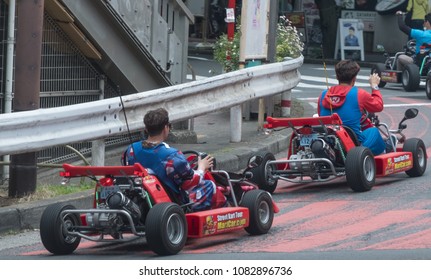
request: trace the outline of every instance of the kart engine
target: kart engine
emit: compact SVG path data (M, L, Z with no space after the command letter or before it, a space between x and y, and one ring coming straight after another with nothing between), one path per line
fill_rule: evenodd
M130 214L135 225L140 221L142 216L142 212L140 206L122 192L118 191L113 193L112 193L106 198L106 202L99 205L97 209L113 209L124 210ZM104 213L106 212L99 213L87 213L86 218L87 224L93 227L99 228L101 227L113 229L119 228L125 224L129 224L128 219L123 215L115 213Z
M301 162L293 162L289 163L291 169L302 171L303 170L310 171L319 169L319 165L325 168L329 168L326 163L306 161L306 159L323 158L329 159L331 162L335 163L336 159L336 154L332 147L322 138L314 139L309 147L304 147L304 149L299 151L295 154L291 155L289 159L292 160L305 160Z
M326 141L321 138L319 138L312 142L311 146L311 150L313 154L314 154L316 158L326 158L330 160L331 162L335 162L336 158L336 156L334 150L328 145Z
M126 211L131 215L134 222L138 222L141 217L141 212L138 205L132 201L132 200L125 196L122 192L118 191L118 192L111 194L106 200L107 204L110 209L122 209Z

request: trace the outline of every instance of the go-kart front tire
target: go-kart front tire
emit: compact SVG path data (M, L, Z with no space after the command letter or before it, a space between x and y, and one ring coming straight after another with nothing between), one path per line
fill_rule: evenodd
M404 69L402 73L402 84L405 91L410 92L416 91L419 87L420 83L420 74L419 67L415 64L407 64Z
M366 147L362 146L358 146L351 149L347 154L345 168L347 182L353 191L358 192L363 192L371 190L375 183L376 169L374 157L370 149Z
M153 206L148 213L145 225L147 243L151 250L159 255L172 255L176 254L184 248L187 238L187 224L184 212L180 206L174 203L160 203Z
M249 180L252 182L258 185L259 189L261 189L270 192L268 193L272 193L274 192L276 188L278 183L278 179L273 178L271 174L272 168L272 166L268 166L265 164L269 161L275 160L275 156L272 153L268 152L269 153L265 153L262 157L263 158L262 163L258 166L251 169L249 171L253 173L253 177Z
M422 176L426 169L427 164L427 160L426 149L424 143L421 139L416 138L412 138L406 140L403 146L403 151L407 151L412 153L413 159L413 167L405 172L407 173L406 174L411 177L417 177Z
M378 63L374 65L371 70L371 74L376 73L378 74L381 79L381 73L386 70L386 67L384 63ZM386 82L382 81L380 81L378 85L381 89L382 88L386 85Z
M43 245L48 251L56 255L62 255L71 254L79 245L81 238L82 237L69 235L66 233L66 229L70 229L76 226L81 226L81 221L78 214L67 214L62 218L61 213L65 210L70 210L77 209L71 205L54 204L47 207L42 214L40 224L40 234ZM63 227L62 219L63 219L66 228Z
M271 197L269 193L265 191L261 190L252 190L245 193L241 202L240 205L249 209L249 226L244 229L251 235L258 235L267 233L270 229L273 223L274 211Z

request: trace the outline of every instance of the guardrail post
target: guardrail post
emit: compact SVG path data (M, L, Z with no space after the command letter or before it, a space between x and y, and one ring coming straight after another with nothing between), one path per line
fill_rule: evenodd
M242 105L238 105L233 107L230 109L230 126L231 134L230 132L231 138L231 142L241 142L242 126Z
M290 117L291 111L291 90L286 90L288 91L283 92L281 96L281 116L284 117Z
M92 165L95 166L104 166L105 164L105 143L104 139L100 139L92 141ZM105 76L101 76L99 82L99 86L100 92L99 99L102 100L104 99L105 83Z

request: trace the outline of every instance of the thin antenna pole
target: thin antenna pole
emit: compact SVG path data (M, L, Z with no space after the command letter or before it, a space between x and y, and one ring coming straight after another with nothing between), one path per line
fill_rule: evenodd
M330 87L329 89L328 75L326 65L325 58L323 50L323 45L321 45L322 55L322 60L324 68L326 83L327 89L327 93L329 96L330 97ZM329 97L330 111L332 116L333 111L332 113L332 103L330 98Z

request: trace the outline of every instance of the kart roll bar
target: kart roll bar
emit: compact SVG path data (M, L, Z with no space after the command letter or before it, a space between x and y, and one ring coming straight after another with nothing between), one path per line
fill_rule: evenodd
M267 123L263 127L270 129L278 127L288 127L292 128L298 126L302 126L307 125L311 126L326 125L342 125L342 122L338 114L335 113L329 116L310 117L296 118L279 118L267 117Z

